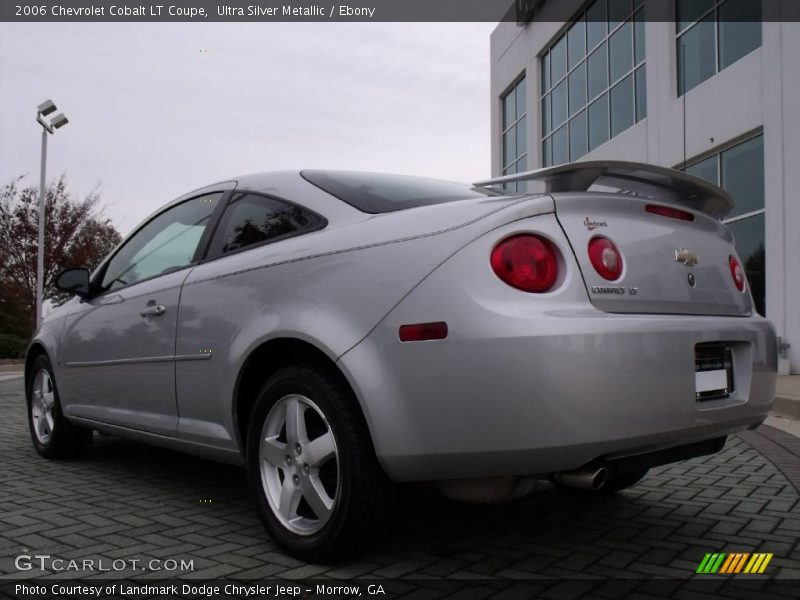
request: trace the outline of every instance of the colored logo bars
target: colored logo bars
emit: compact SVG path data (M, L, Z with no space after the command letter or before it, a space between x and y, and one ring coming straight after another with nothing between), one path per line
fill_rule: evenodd
M773 553L707 553L697 569L696 573L703 574L737 574L741 573L752 574L762 574L773 557Z

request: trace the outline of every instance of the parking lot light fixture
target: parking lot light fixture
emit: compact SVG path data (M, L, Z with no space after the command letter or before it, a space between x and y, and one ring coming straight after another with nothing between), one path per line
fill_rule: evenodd
M37 106L36 120L42 127L39 206L38 243L37 278L37 283L35 304L36 314L36 327L38 328L42 320L44 272L44 243L45 221L46 189L46 168L47 136L68 123L67 117L61 112L48 121L46 117L57 110L55 103L49 99Z

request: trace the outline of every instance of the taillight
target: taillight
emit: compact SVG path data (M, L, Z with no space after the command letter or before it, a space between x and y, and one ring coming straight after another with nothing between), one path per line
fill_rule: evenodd
M558 263L555 248L551 242L539 236L531 234L521 234L507 238L501 242L493 249L490 260L492 268L497 276L508 285L526 292L539 293L545 292L552 288L556 281L558 273Z
M738 291L744 292L746 280L744 271L738 260L733 256L729 256L729 269L735 285Z
M615 244L607 238L598 236L591 239L588 246L588 252L591 263L599 275L605 279L611 281L615 281L621 276L623 268L623 260L621 255Z
M645 207L646 212L666 217L671 218L689 221L694 221L695 217L692 213L670 207L659 205L648 204Z

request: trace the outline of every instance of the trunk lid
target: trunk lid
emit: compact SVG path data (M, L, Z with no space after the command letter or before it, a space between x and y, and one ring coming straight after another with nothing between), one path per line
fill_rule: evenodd
M724 190L706 181L673 169L642 163L607 160L595 160L565 164L492 179L475 184L489 187L522 181L553 195L557 217L573 248L592 303L598 308L610 312L715 315L748 315L752 313L752 299L747 285L742 293L737 289L730 271L729 257L736 256L732 233L719 221L732 210L733 200ZM622 255L625 267L617 281L607 281L596 272L588 256L589 239L597 235L605 236L615 243ZM692 222L649 213L644 209L650 203L690 212L695 217Z
M618 313L679 314L746 316L753 312L748 286L743 293L737 289L730 271L729 258L736 255L732 234L720 221L696 210L687 210L686 204L620 194L585 192L553 194L557 218L569 240L580 268L592 304L601 310ZM589 258L588 244L596 236L606 237L616 245L623 258L623 272L617 281L607 281L596 271ZM693 222L647 212L646 205L671 207L691 213L694 217Z

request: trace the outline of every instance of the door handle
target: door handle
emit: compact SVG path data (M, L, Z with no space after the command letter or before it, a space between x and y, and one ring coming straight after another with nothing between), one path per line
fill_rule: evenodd
M166 311L166 307L163 305L149 305L144 311L140 312L140 315L145 318L153 316L159 316L163 315Z

